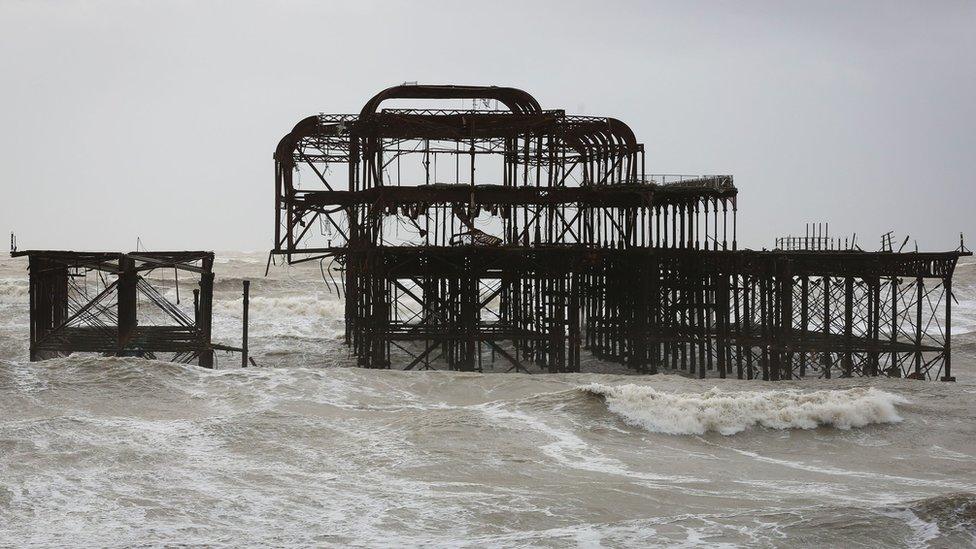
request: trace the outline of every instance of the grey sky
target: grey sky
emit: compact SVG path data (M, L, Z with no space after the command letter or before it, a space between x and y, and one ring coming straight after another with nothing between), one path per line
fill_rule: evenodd
M856 232L866 248L876 249L881 232L910 233L924 248L954 249L960 230L976 242L973 181L976 116L976 2L427 2L27 2L0 0L0 229L16 231L22 248L132 249L139 234L150 249L174 248L267 250L271 246L273 226L273 146L300 118L316 112L356 112L375 91L402 82L511 85L531 92L545 107L624 119L646 145L648 171L674 173L732 173L740 190L739 237L745 246L770 246L775 235L802 232L804 221L830 221L833 233Z

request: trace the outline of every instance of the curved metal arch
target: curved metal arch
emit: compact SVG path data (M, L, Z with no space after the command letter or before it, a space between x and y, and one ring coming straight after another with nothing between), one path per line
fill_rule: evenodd
M632 152L638 149L638 143L633 132L626 123L614 118L602 118L581 122L570 122L567 134L582 142L590 143L594 146L610 146L622 149L627 152Z
M334 115L333 118L340 118L345 119L340 121L332 120L323 120L323 115L314 115L305 118L298 122L291 131L281 139L275 149L274 158L281 162L288 162L295 151L301 139L317 135L335 135L324 133L327 128L334 130L343 123L355 118L353 115Z
M383 90L371 98L363 107L360 113L360 119L365 119L375 114L383 101L390 99L494 99L504 104L512 113L527 114L542 112L541 106L535 98L526 92L517 88L490 86L427 85L400 85Z
M617 154L626 154L635 152L639 150L639 145L633 132L628 125L619 120L610 118L581 122L570 122L566 125L561 137L562 140L582 154L592 154L598 151L604 151L608 149Z
M580 154L586 162L599 161L614 161L618 159L624 163L623 168L629 178L636 178L636 171L637 165L634 157L641 149L632 130L622 121L612 118L594 118L579 120L567 120L560 137L561 140Z
M281 139L275 149L274 158L280 162L287 162L291 160L291 156L299 140L313 134L314 130L318 125L318 116L313 115L305 118L298 122L290 132Z
M630 151L636 150L638 145L635 134L629 126L621 120L613 118L607 118L608 127L612 135L618 138L628 149Z

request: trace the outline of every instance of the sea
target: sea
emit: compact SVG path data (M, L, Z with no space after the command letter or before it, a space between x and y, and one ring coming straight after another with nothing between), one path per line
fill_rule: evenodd
M25 259L0 258L0 547L964 547L976 545L976 262L961 263L954 280L953 383L871 378L770 382L688 378L677 375L636 375L584 354L582 374L504 373L508 365L486 362L484 372L360 370L343 342L343 296L320 263L266 266L264 253L217 253L214 340L236 346L241 338L242 280L251 280L249 344L256 366L241 369L239 355L219 352L217 370L139 358L76 356L33 363L28 361L28 284ZM149 280L172 298L178 285L171 272L157 272ZM184 277L178 282L184 306L193 284Z

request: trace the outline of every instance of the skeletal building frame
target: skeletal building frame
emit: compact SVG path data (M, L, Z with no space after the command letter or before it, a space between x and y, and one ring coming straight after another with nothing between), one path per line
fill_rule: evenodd
M613 118L567 115L563 110L546 110L526 91L502 87L403 85L386 89L369 100L358 114L320 114L303 119L279 143L275 152L275 242L272 252L291 262L321 261L336 289L345 293L346 340L362 367L381 368L482 370L485 356L505 358L511 371L579 372L582 350L642 372L683 371L692 375L777 380L809 377L890 376L951 380L951 280L956 263L966 250L932 253L822 249L792 238L788 250L757 251L737 249L737 189L730 175L656 175L645 172L645 149L626 124ZM409 105L380 109L388 101ZM332 276L338 270L343 287Z

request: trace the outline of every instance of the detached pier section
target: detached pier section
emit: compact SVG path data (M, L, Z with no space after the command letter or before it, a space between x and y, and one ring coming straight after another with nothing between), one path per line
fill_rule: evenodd
M887 375L951 380L951 277L958 258L969 252L907 253L827 250L792 239L788 251L738 250L736 240L737 190L730 175L654 175L645 172L645 151L627 124L613 118L568 115L562 110L544 110L530 94L515 88L405 85L387 89L370 99L358 114L322 114L302 119L275 149L276 223L274 252L290 262L321 261L327 282L339 270L346 299L346 339L363 367L483 369L486 360L504 359L510 370L579 371L582 349L642 372L683 371L693 375L753 379Z
M30 361L37 361L81 352L120 356L137 356L189 363L196 361L201 367L214 368L214 347L211 341L213 290L213 253L196 251L119 253L27 250L12 252L13 257L27 256L29 260L30 300ZM171 278L176 292L176 301L180 301L179 275L198 278L193 294L181 297L193 300L194 308L189 314L161 293L149 278L150 273Z

